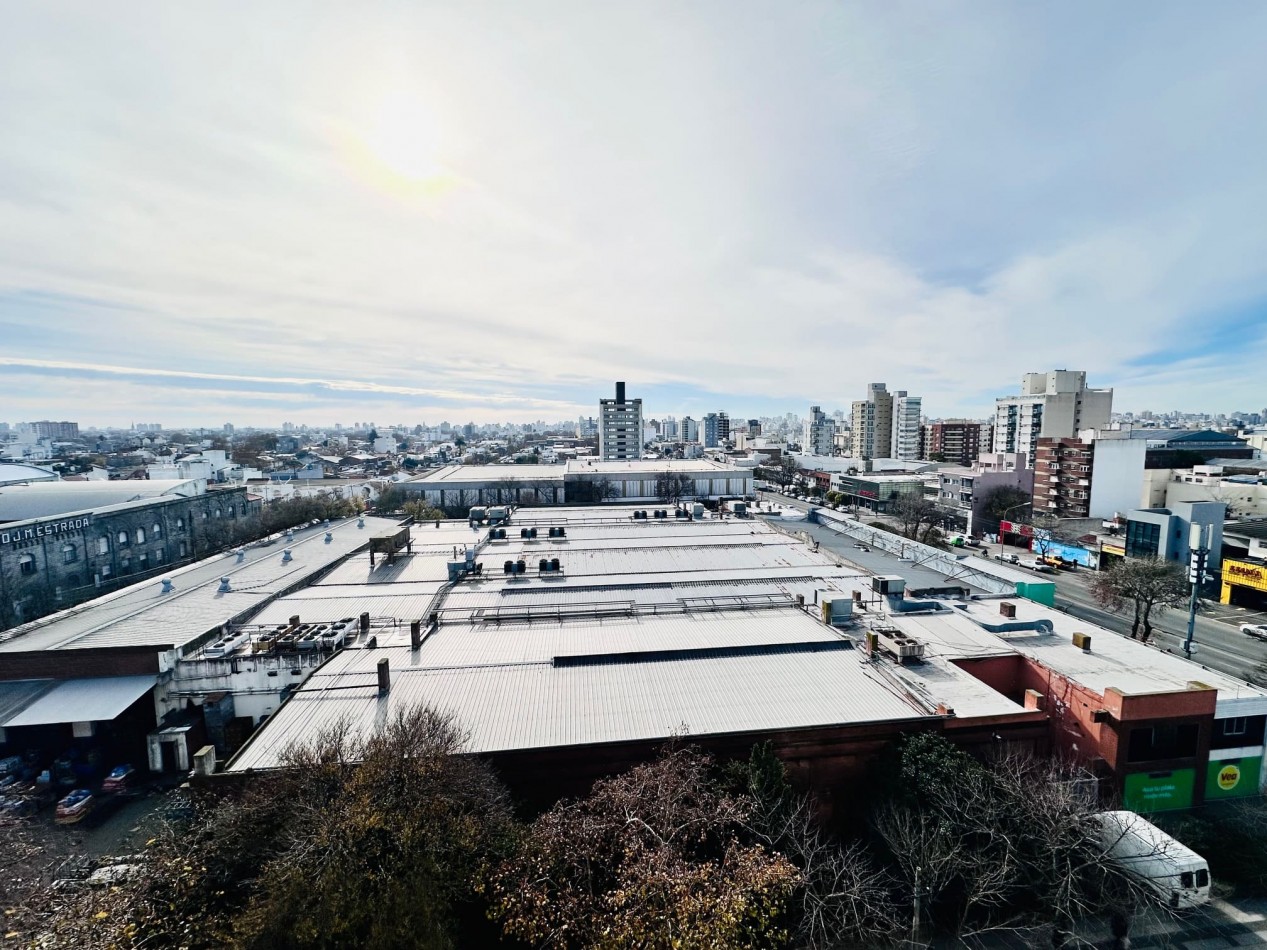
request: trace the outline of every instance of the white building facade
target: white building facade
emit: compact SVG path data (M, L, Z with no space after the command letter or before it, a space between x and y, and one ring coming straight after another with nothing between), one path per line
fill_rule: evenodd
M1075 438L1081 430L1107 428L1112 410L1112 389L1087 389L1085 371L1056 370L1051 372L1024 374L1020 395L997 398L992 451L1025 454L1033 466L1038 438Z

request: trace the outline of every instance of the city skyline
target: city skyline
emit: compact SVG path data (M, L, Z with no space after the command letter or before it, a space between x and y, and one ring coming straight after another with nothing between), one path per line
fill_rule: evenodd
M1263 402L1254 385L1267 351L1267 238L1259 226L1267 200L1249 156L1264 152L1264 128L1244 121L1243 104L1267 92L1257 41L1267 10L1247 4L1218 19L1188 5L864 7L807 3L773 10L756 4L598 8L573 4L327 11L276 4L210 20L183 9L22 8L0 39L0 404L11 419L65 417L90 425L156 417L171 425L310 423L353 417L518 421L591 415L613 379L625 379L651 415L699 416L722 407L763 416L845 405L871 380L902 381L936 418L984 418L1025 372L1067 366L1087 370L1089 385L1114 388L1120 411L1165 407L1226 413Z

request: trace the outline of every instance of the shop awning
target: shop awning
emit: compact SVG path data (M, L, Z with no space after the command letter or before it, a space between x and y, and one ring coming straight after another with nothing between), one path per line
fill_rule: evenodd
M64 723L114 720L156 684L156 677L152 675L138 675L66 680L57 682L19 711L11 714L0 725L6 728Z

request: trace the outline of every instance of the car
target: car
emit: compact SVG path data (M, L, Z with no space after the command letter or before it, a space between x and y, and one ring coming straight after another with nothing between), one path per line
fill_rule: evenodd
M118 792L131 788L138 776L137 770L131 764L123 764L112 769L103 782L102 787L102 792Z
M1005 563L1016 564L1020 564L1020 559L1018 555L1011 553L997 555L999 560Z
M1267 640L1267 625L1259 624L1243 623L1239 628L1242 633L1250 637L1261 640Z
M1041 573L1049 573L1053 572L1053 568L1048 564L1041 560L1035 559L1028 559L1020 562L1020 566Z

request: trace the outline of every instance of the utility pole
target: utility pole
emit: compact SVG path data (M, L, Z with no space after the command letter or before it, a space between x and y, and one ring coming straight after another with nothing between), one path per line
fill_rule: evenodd
M1199 601L1199 593L1201 585L1206 579L1206 566L1209 554L1212 526L1193 524L1190 528L1190 535L1189 539L1190 553L1188 578L1191 584L1191 591L1187 631L1183 646L1186 657L1190 660L1197 647L1194 641L1195 622Z

